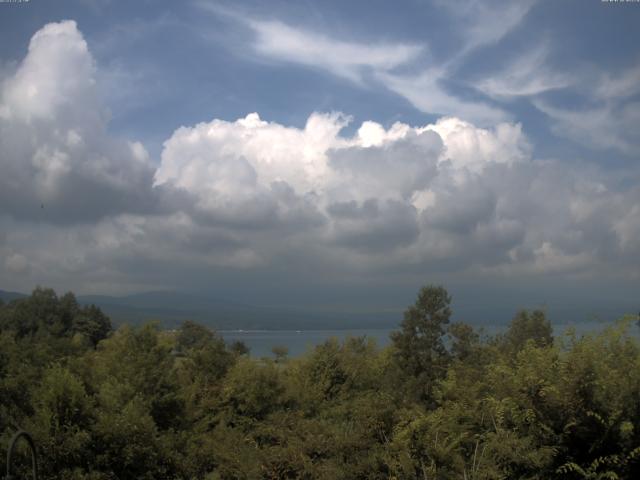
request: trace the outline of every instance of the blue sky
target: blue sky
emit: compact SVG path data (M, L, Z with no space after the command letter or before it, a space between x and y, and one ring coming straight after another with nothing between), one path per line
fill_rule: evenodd
M20 61L34 32L49 22L74 18L102 72L110 81L104 88L113 117L110 127L116 132L147 140L148 147L159 155L162 141L179 125L187 125L214 118L235 119L257 110L264 118L288 125L303 126L310 112L338 110L353 115L355 122L374 120L387 126L398 120L419 125L451 112L432 112L390 89L365 67L355 74L362 82L347 80L316 58L289 60L284 52L261 52L255 46L261 39L255 25L281 24L311 38L318 37L334 42L366 46L410 46L418 50L410 60L399 65L399 71L415 73L449 67L439 82L454 98L477 102L503 112L505 117L522 123L542 154L567 153L571 145L578 156L597 156L551 131L547 115L531 104L530 94L493 99L477 85L500 74L514 74L518 62L540 78L530 78L531 88L544 89L537 98L555 105L579 110L595 106L587 87L597 83L603 74L615 77L630 72L639 62L637 23L640 16L638 5L597 1L515 2L511 14L502 2L466 2L454 8L449 2L405 2L395 7L386 2L125 2L80 0L9 5L3 6L1 23L4 41L0 47L0 56L5 62ZM545 81L553 85L571 84L569 88L544 90Z
M0 142L4 180L0 180L0 288L28 290L37 282L94 293L120 293L156 289L220 290L223 295L260 303L288 303L287 295L350 306L364 306L373 295L383 308L401 305L426 281L442 282L458 291L481 297L479 284L495 298L508 287L535 303L566 302L587 290L630 304L640 282L640 197L638 186L640 151L640 2L554 1L261 2L191 2L83 0L50 2L34 1L0 5Z

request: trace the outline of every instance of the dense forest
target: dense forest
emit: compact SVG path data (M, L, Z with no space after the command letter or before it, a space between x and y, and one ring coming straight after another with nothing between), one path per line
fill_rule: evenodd
M579 337L570 331L555 335L543 311L519 311L503 334L489 337L463 323L451 323L451 298L443 287L425 286L408 309L388 348L379 348L367 337L327 341L298 358L288 358L286 349L274 349L274 358L253 358L241 342L228 346L216 332L193 322L185 322L180 329L166 332L153 323L135 328L123 326L114 331L109 320L97 307L80 306L72 293L58 297L53 290L37 288L30 297L0 305L0 439L4 446L19 427L31 432L37 446L44 479L415 479L640 479L640 350L634 317L629 316L601 332Z

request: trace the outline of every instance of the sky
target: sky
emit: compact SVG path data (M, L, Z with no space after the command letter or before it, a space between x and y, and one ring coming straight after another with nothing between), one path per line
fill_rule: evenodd
M421 284L444 284L464 311L538 306L564 312L585 305L635 305L640 280L640 2L587 0L505 2L488 0L267 2L191 1L33 0L0 4L0 290L29 291L38 284L76 293L117 295L162 290L193 292L259 305L297 306L348 311L397 311L412 301Z

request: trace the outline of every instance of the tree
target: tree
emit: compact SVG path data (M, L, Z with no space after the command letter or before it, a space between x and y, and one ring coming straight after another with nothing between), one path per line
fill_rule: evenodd
M21 338L36 335L43 337L70 338L78 334L80 338L86 339L88 344L95 346L101 340L107 337L111 331L111 323L109 318L97 307L93 305L80 307L74 294L69 292L60 297L57 296L54 290L37 287L30 296L23 299L15 300L2 309L0 317L0 329L13 331L17 338Z
M272 362L256 363L248 358L241 358L229 371L224 380L222 395L223 402L228 408L232 416L258 420L264 419L266 415L282 406L284 400L283 396L285 389L281 382L281 376L278 370Z
M93 416L94 410L93 400L87 393L82 381L65 367L55 365L43 372L41 384L36 387L32 399L35 414L27 422L26 428L31 432L41 453L40 458L41 475L44 473L55 472L62 478L72 470L93 460L90 447L91 439L90 429L94 420Z
M281 363L286 360L286 358L289 353L289 349L285 346L279 345L277 345L272 348L272 353L274 354L276 363Z
M5 313L2 319L2 330L12 330L17 338L21 338L33 335L38 332L45 335L51 332L56 336L60 336L65 333L63 325L67 322L61 318L60 305L58 298L53 290L37 287L32 293L30 297L15 300L9 303L5 309Z
M420 290L416 302L405 311L400 331L392 332L391 337L395 350L396 359L402 369L409 375L415 378L422 389L421 395L424 399L430 397L434 381L444 377L448 360L448 354L443 342L443 336L451 314L450 304L451 298L447 291L441 286L427 285Z
M79 333L89 340L92 346L96 346L100 341L108 337L112 330L111 321L100 309L94 305L90 305L79 310L78 314L74 317L72 329L75 333Z
M506 348L515 353L521 350L529 340L532 340L537 347L549 346L553 344L553 334L552 327L549 321L546 317L545 312L541 310L535 310L531 313L523 309L515 315L504 338Z
M450 325L448 329L448 333L451 338L451 354L456 358L460 360L464 360L468 358L478 346L480 341L479 336L474 330L472 326L462 322L455 322Z
M229 348L230 352L237 356L247 355L251 352L249 348L243 341L239 340L235 340L230 344L228 348Z
M212 342L219 340L213 331L206 327L190 320L186 320L181 327L177 339L177 344L180 349L188 350L191 349L199 349Z

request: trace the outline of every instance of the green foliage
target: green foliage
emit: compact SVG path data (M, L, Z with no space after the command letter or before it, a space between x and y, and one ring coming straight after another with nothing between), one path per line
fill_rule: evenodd
M224 380L222 392L222 403L229 410L231 423L245 418L251 420L261 420L269 413L281 407L285 401L283 397L284 387L280 379L280 372L271 361L266 361L258 363L247 358L242 358L230 370Z
M107 338L111 330L111 325L110 320L100 309L93 305L80 309L74 317L72 330L75 335L80 335L88 340L91 346L95 346L103 339Z
M211 330L190 320L184 322L179 331L177 338L177 347L184 350L197 349L217 341L222 341Z
M474 330L472 326L461 322L451 323L448 329L448 334L451 338L451 353L454 358L464 361L474 354L478 349L480 342L480 337Z
M233 353L238 356L243 355L247 355L250 353L250 349L248 347L243 341L237 340L232 342L229 346L229 350Z
M279 345L272 348L272 352L275 356L276 362L280 363L286 360L286 358L289 352L289 349L285 346L281 346Z
M547 346L553 344L553 333L551 325L543 310L535 310L532 312L522 310L514 317L504 338L505 348L510 349L513 353L522 349L528 341L532 341L536 346L541 347Z
M101 340L107 337L111 331L111 324L109 319L100 309L93 305L80 307L72 293L67 293L59 298L53 290L39 287L33 291L31 296L23 299L15 300L6 305L0 307L0 331L10 331L18 339L31 336L61 338L71 338L77 335L77 341L84 337L87 343L94 346Z
M451 313L450 305L451 297L443 287L429 285L422 288L414 305L410 306L404 313L404 319L401 324L401 331L391 333L391 338L395 347L395 357L402 370L411 377L418 388L423 399L431 400L432 392L436 381L444 377L449 358L443 340Z
M459 323L448 325L451 298L442 287L429 287L422 289L388 348L381 349L367 337L328 340L300 357L290 359L284 349L274 349L275 360L251 358L240 345L227 346L216 332L189 321L176 332L162 331L155 323L136 328L124 326L112 333L108 319L95 307L80 307L71 293L58 298L52 290L36 289L29 298L0 305L0 438L5 444L18 425L32 432L39 448L43 479L96 480L129 479L465 479L640 479L640 344L630 332L636 317L628 317L599 333L580 337L571 332L554 339L543 312L519 312L504 335L483 340L471 326Z
M94 401L87 393L81 380L66 368L56 365L44 371L42 382L35 390L33 396L34 414L26 424L26 428L32 432L41 451L41 456L45 463L45 470L51 470L64 472L72 470L77 466L85 464L88 460L86 455L91 439L90 431L94 409Z

